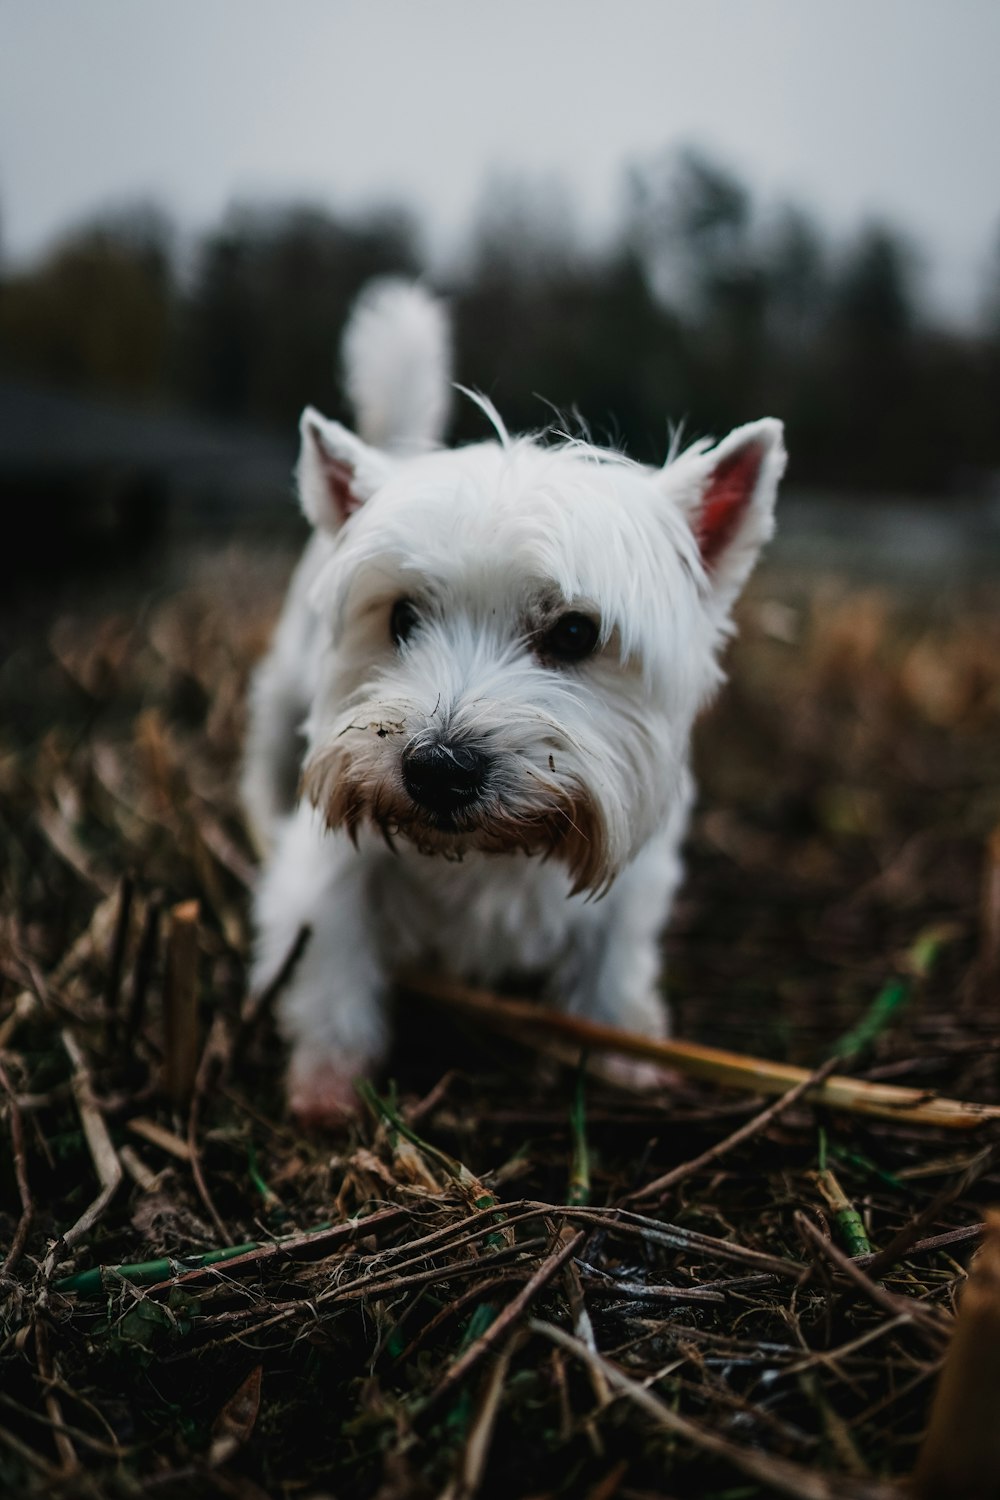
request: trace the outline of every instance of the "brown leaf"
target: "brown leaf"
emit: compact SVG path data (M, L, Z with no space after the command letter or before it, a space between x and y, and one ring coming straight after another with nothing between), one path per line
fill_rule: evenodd
M209 1453L209 1465L216 1466L225 1463L250 1438L259 1413L263 1365L257 1365L221 1409L213 1425L213 1438Z

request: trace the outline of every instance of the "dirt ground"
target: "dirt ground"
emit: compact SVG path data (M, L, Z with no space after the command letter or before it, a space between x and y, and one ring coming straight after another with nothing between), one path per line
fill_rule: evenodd
M234 794L246 679L276 610L288 556L230 549L172 560L137 583L68 584L7 603L0 621L0 1100L6 1143L0 1169L0 1492L10 1496L470 1497L887 1497L913 1468L957 1300L988 1209L1000 1200L996 1124L956 1132L797 1102L762 1120L765 1099L700 1081L653 1098L626 1093L409 995L399 997L394 1056L347 1136L304 1138L286 1118L271 998L245 995L251 855ZM836 1054L842 1072L987 1104L1000 1104L1000 609L990 591L908 594L771 569L744 603L726 691L698 730L700 802L688 849L689 875L666 941L666 986L679 1037L814 1069Z

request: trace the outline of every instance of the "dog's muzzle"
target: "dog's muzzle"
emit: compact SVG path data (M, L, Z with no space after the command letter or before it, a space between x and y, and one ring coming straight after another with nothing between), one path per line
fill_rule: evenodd
M491 762L489 757L467 745L451 745L443 741L408 747L402 755L401 767L404 784L413 802L438 818L449 818L470 808L483 794Z

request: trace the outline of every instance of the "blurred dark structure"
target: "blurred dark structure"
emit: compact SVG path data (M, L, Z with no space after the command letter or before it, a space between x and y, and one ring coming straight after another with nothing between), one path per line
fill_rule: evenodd
M0 580L15 580L83 561L113 560L145 549L164 536L169 525L174 533L183 528L243 530L253 516L286 508L290 519L296 515L290 503L294 442L235 428L224 428L188 417L89 398L39 385L0 379L0 501L20 545L0 550Z
M891 226L870 224L845 245L832 243L799 206L763 213L744 184L715 162L690 152L667 155L631 175L619 231L602 251L585 249L559 202L509 182L492 186L448 291L456 311L458 377L492 395L512 430L546 426L556 409L646 461L663 461L671 423L683 422L688 435L715 433L769 411L787 420L794 485L807 489L930 498L989 496L1000 474L1000 245L979 331L937 327L922 305L919 255ZM192 250L180 253L170 223L153 207L112 214L69 235L39 265L0 276L0 499L57 494L74 536L117 537L126 546L151 538L165 513L223 517L232 505L287 504L297 415L307 401L343 416L333 351L358 287L375 274L421 274L424 258L414 220L396 208L353 219L306 207L234 210ZM456 417L459 440L483 436L482 416L466 403ZM29 548L50 544L42 521Z

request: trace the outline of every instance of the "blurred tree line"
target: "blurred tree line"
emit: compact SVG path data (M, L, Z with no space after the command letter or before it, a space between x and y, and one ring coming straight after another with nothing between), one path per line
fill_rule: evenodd
M1000 469L1000 244L977 333L938 327L923 306L918 253L889 225L870 224L846 243L831 243L809 215L794 204L764 213L743 183L718 163L689 150L663 158L632 174L618 231L602 249L586 248L558 199L512 182L496 183L480 211L448 291L456 313L458 377L492 396L512 430L538 428L553 418L544 400L587 421L598 440L623 444L636 457L661 462L670 424L683 421L687 434L720 433L759 414L776 413L786 420L797 483L925 494L952 492ZM3 374L289 432L307 400L341 416L333 352L351 300L368 277L391 272L419 275L426 266L417 222L397 208L350 218L307 207L234 209L194 246L181 250L169 221L152 207L111 214L67 236L38 266L0 276L0 370ZM482 418L466 404L457 415L460 439L483 436Z

